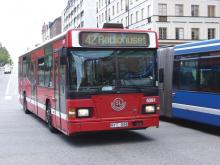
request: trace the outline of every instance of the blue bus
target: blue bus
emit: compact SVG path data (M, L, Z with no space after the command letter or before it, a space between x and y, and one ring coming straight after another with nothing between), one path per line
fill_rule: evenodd
M162 115L168 116L174 118L179 118L193 121L207 124L216 126L220 126L220 40L209 40L205 41L202 41L178 45L174 47L174 54L173 59L166 62L172 64L167 66L172 67L172 76L173 83L168 90L165 89L165 97L164 104L168 104L167 99L170 97L166 97L167 95L170 96L172 104L170 103L170 110L168 105L168 108L161 108Z

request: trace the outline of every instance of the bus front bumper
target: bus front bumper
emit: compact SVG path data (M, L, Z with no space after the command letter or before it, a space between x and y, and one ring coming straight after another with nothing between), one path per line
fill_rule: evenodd
M89 121L77 123L71 122L68 123L68 135L77 134L75 133L91 132L108 131L121 130L125 130L144 129L150 127L159 127L159 115L154 115L156 116L144 118L128 119L107 120L95 121Z

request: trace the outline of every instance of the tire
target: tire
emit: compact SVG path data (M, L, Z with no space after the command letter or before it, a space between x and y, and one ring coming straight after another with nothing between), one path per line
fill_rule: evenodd
M24 93L23 98L23 110L25 114L29 114L31 112L27 109L27 105L26 96Z
M52 124L52 116L50 103L48 103L46 107L46 120L49 130L53 133L57 133L58 132L57 129L54 128Z

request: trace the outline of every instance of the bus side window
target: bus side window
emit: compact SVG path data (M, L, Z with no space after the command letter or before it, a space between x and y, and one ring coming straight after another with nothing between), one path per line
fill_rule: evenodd
M45 64L44 71L44 86L47 87L52 87L52 47L50 46L48 47L46 47L45 50L45 55L44 60Z
M44 62L44 58L40 58L39 60L38 58L38 85L40 86L44 86L44 64L45 66Z
M30 55L26 55L28 56L23 57L22 68L22 77L24 78L28 78L29 74L29 70L30 60Z

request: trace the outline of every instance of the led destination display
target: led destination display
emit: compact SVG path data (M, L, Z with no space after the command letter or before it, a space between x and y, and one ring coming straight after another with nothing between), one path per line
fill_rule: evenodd
M147 33L128 33L110 32L81 32L80 35L80 44L81 46L90 47L147 47L149 44L149 37Z

